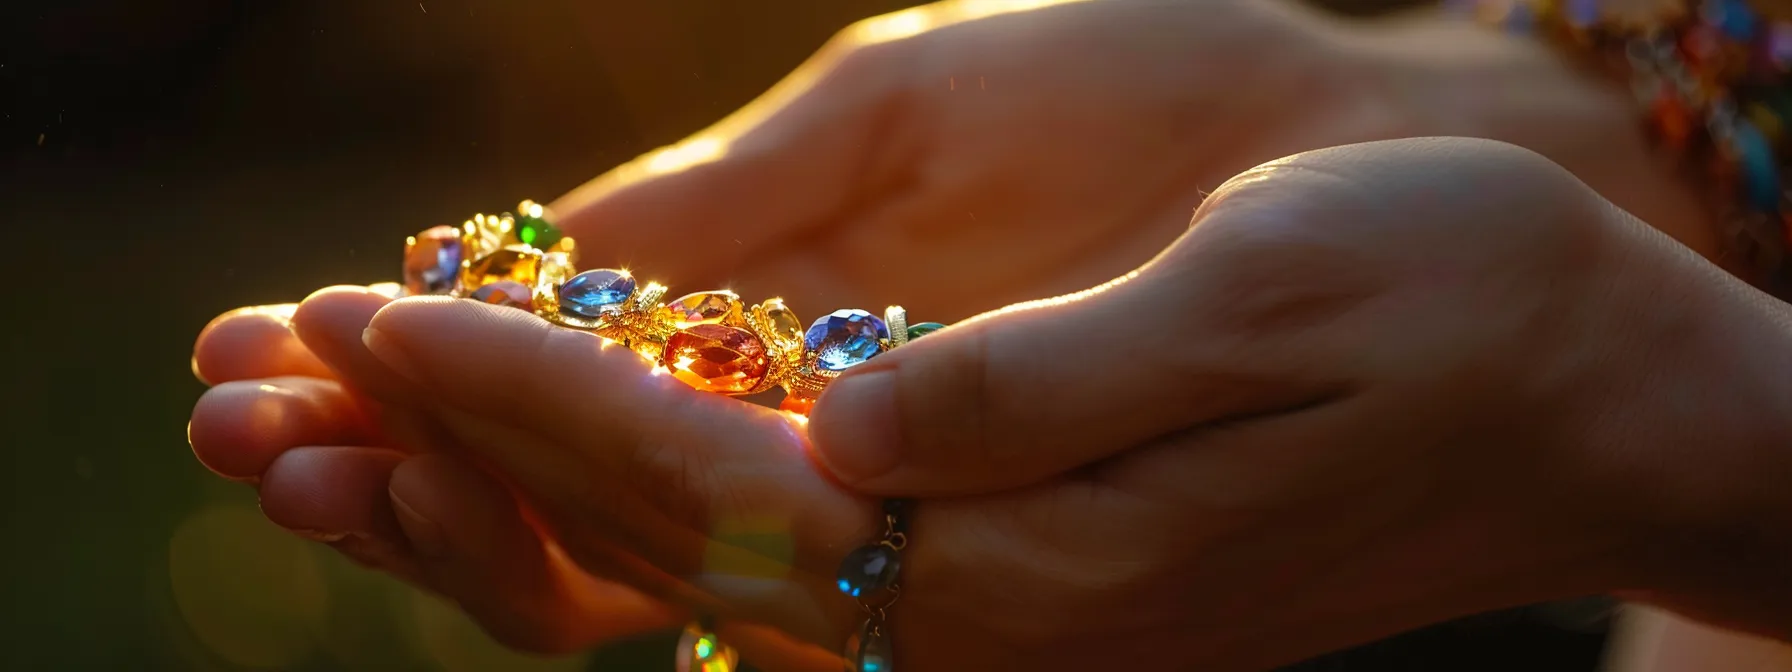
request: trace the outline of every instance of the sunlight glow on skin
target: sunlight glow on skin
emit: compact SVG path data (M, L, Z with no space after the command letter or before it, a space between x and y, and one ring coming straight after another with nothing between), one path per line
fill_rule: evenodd
M589 181L547 207L550 211L569 212L639 182L691 169L722 160L735 150L738 142L811 89L833 68L841 56L856 48L903 39L944 26L998 15L1090 0L950 0L862 20L841 32L839 37L760 96L713 125L676 144L650 152Z

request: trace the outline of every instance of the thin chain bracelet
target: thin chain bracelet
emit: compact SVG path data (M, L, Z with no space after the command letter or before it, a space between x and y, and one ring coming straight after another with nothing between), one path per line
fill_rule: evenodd
M904 308L891 305L880 318L860 309L836 310L805 327L781 299L773 298L748 306L731 290L702 291L664 301L669 288L653 281L641 285L627 269L577 270L577 242L562 234L542 205L524 200L514 214L478 215L457 227L435 226L407 239L403 263L404 295L451 295L529 311L561 327L590 332L623 345L697 390L729 395L749 395L784 388L782 410L806 417L824 388L848 368L946 326L935 322L909 323ZM909 500L886 500L882 538L849 554L839 569L838 587L862 606L867 619L844 648L849 672L892 672L892 652L887 613L901 592L897 577L908 536ZM676 654L677 672L731 672L738 665L738 654L718 639L711 624L704 620L685 627Z

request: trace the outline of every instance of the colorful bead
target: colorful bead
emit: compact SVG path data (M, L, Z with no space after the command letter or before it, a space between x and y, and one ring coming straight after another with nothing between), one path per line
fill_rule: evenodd
M407 239L403 267L403 278L406 291L408 295L431 295L452 293L456 288L463 260L464 248L459 230L448 226L436 226Z
M893 647L887 634L885 626L876 621L868 620L849 641L846 651L849 672L893 672Z
M883 544L874 544L861 547L848 554L839 569L837 587L844 593L853 597L859 597L887 589L895 583L900 567L900 557L896 548Z
M512 281L499 281L481 287L472 294L471 298L485 303L516 308L533 311L534 288Z
M769 365L765 344L749 330L720 324L697 324L681 330L668 339L661 357L661 364L671 371L675 377L699 390L727 394L739 394L753 390L767 374Z
M819 319L806 331L804 342L808 351L813 354L817 366L824 370L838 372L868 360L883 351L885 342L889 337L888 329L882 320L865 311L856 309L842 309Z
M1738 161L1741 165L1744 193L1752 208L1761 212L1776 212L1780 198L1778 170L1772 147L1763 133L1751 123L1739 120L1732 137Z
M703 324L741 324L744 307L739 296L732 292L724 290L688 294L667 304L665 309L673 322L680 328Z
M568 280L557 289L560 311L581 317L594 319L620 310L636 289L636 280L626 272L609 269L598 269L581 273Z
M677 645L675 666L678 672L735 672L738 661L738 654L730 647L721 641L709 628L694 623L687 626L682 634Z

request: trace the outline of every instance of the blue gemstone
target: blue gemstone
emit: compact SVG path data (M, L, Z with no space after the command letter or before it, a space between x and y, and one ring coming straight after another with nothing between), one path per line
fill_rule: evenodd
M597 269L581 273L568 280L558 289L559 309L563 312L588 318L598 318L620 309L622 305L635 291L636 283L632 276L622 271L607 269Z
M1777 211L1780 197L1778 172L1772 146L1764 134L1748 122L1738 122L1733 139L1743 171L1745 193L1751 205L1758 211L1772 213Z
M849 642L847 657L850 665L847 669L857 672L893 672L893 649L885 628L873 621L867 621Z
M816 320L805 333L805 347L814 354L821 369L839 371L863 362L884 351L883 341L889 338L888 328L882 320L863 310L843 309Z
M840 566L837 583L842 592L854 597L858 597L868 592L874 593L894 585L900 565L900 559L896 550L889 546L879 544L861 547L849 554Z

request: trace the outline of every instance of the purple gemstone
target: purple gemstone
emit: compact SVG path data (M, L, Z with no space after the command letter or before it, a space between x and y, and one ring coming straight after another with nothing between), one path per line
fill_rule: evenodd
M403 277L407 295L449 294L455 289L461 268L464 253L460 232L453 227L438 226L417 234L407 246L403 266Z

